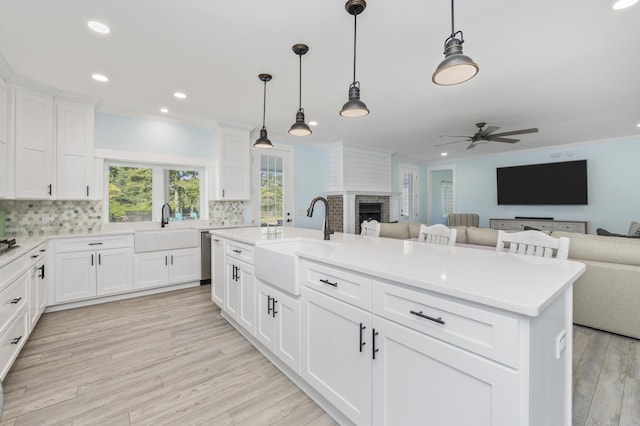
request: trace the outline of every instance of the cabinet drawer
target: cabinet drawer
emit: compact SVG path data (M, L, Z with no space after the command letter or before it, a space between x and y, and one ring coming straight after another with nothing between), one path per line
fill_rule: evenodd
M11 262L0 269L0 293L7 287L21 274L27 269L27 266L24 255L17 258Z
M24 309L15 321L11 324L6 332L0 334L0 380L3 380L28 337L28 309Z
M41 259L46 257L47 248L47 244L45 243L40 245L29 252L27 258L27 266L29 267L33 265L39 261Z
M14 319L16 314L27 304L27 284L28 274L25 272L15 281L3 291L0 294L0 333L5 330L9 323Z
M517 319L421 292L374 280L373 287L373 313L406 326L512 367L518 368L518 335L519 325Z
M55 240L55 252L58 253L105 249L132 247L133 245L133 235L119 235L117 236L106 236L88 237L65 239Z
M226 240L226 246L225 253L230 256L253 265L254 265L254 247L250 245L233 241Z
M342 269L304 260L301 263L301 273L299 278L304 285L331 296L367 310L371 310L371 279Z
M512 222L510 221L506 221L492 220L491 223L491 227L492 229L503 230L511 230L512 228Z
M578 223L564 222L559 223L554 223L554 230L559 231L571 232L580 233L587 233L586 223Z

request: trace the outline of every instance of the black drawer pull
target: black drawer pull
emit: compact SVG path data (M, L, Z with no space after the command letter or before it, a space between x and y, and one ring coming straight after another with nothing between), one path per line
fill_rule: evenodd
M328 279L320 279L319 281L326 284L330 285L334 287L338 287L338 283L337 282L335 283L330 282Z
M269 316L271 313L273 309L271 302L272 298L269 294L267 304L268 310L267 315Z
M440 317L436 318L426 315L421 311L418 312L411 310L410 313L419 317L444 325L445 321Z
M236 249L231 250L235 253L239 254L243 251L242 250Z
M275 318L275 317L278 312L278 311L274 310L276 309L275 307L276 303L278 303L276 299L274 298L272 298L272 317Z
M96 242L92 243L88 243L89 246L101 245L104 243L102 242Z
M365 346L366 344L367 343L363 341L363 331L367 328L361 323L360 323L359 342L359 352L362 352L364 344Z
M22 299L22 297L20 297L18 298L12 299L10 303L11 304L18 304Z
M19 343L23 336L20 336L11 340L10 344L15 344L17 345Z
M41 275L38 276L38 278L44 279L45 277L45 265L40 266L42 267L36 268L41 270Z
M31 258L37 258L40 256L36 254L37 255L32 255Z
M375 360L376 358L376 353L380 351L376 347L376 336L380 335L379 334L375 329L372 329L372 359Z

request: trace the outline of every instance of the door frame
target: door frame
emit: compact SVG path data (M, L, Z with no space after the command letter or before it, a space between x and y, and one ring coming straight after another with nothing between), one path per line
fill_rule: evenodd
M283 222L283 226L295 226L295 188L293 152L292 148L279 146L270 149L252 148L251 153L251 195L250 206L247 212L250 216L249 223L260 225L260 159L262 155L270 155L281 156L283 159L283 169L284 175L283 184L284 188L283 199L283 215L285 215ZM287 222L287 212L291 221Z

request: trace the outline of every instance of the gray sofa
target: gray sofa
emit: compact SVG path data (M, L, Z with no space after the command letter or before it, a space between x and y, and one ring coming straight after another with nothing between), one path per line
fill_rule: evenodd
M586 264L586 271L574 284L574 323L627 336L640 339L640 238L615 237L557 231L550 233L555 237L564 236L570 238L569 258ZM498 230L468 226L453 226L457 231L456 246L496 247ZM381 237L396 238L417 238L418 234L419 224L399 223L401 224L381 224Z

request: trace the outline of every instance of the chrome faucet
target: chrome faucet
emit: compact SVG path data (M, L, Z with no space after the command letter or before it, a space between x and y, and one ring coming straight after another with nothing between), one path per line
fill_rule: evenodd
M171 212L170 211L170 207L168 203L166 203L162 206L161 215L161 227L164 229L165 225L169 224L169 220Z
M327 199L323 197L315 197L311 202L310 206L307 210L307 217L312 217L313 215L314 207L316 202L321 201L325 204L325 215L323 231L324 233L324 240L330 240L330 235L334 233L334 231L330 229L329 224L329 208Z

